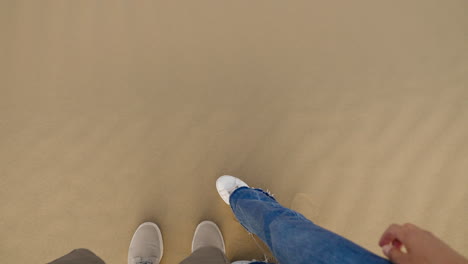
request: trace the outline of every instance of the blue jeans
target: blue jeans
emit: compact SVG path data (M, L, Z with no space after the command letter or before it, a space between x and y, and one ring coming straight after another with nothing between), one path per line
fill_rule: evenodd
M234 191L230 197L230 205L236 217L243 226L250 232L256 235L267 244L279 263L284 264L391 264L391 262L332 232L316 225L302 215L294 211L282 206L271 196L267 193L259 189L254 189L246 187L241 187Z

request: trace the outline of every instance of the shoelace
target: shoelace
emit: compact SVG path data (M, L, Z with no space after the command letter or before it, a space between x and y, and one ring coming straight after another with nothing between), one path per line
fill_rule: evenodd
M132 263L135 264L154 264L155 259L150 258L136 257L134 258Z
M153 264L153 262L148 260L146 261L138 261L134 263L136 264Z

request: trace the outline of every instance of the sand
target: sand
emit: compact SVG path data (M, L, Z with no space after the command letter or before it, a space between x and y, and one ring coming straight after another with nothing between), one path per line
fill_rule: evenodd
M209 219L218 223L226 239L228 257L232 259L261 258L263 253L236 221L229 209L217 195L214 184L217 177L224 174L237 175L253 186L268 189L285 205L297 209L317 223L349 238L379 254L378 239L389 224L411 222L431 230L464 255L468 255L468 15L468 2L461 0L435 1L324 1L12 1L0 1L0 255L3 263L48 262L76 248L89 248L109 263L126 263L128 244L135 229L142 221L155 221L162 229L165 247L162 264L177 263L189 254L193 232L199 221Z

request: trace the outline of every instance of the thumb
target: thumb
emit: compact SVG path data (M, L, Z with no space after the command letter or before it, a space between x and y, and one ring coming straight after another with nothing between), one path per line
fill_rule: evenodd
M382 248L384 254L388 257L390 261L396 264L403 264L408 263L407 260L408 257L407 254L403 253L399 248L395 247L394 247L390 244L386 245L385 244Z

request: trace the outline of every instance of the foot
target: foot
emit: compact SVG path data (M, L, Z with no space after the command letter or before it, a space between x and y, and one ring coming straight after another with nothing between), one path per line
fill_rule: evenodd
M253 262L254 261L250 261L242 260L241 261L237 261L230 263L233 264L249 264Z
M193 252L200 248L205 247L215 247L219 249L225 254L225 246L223 237L221 232L218 227L214 222L208 221L202 221L197 227L195 231L192 243L192 252Z
M163 255L163 242L161 232L159 228L156 224L149 222L145 222L138 227L134 234L130 243L128 255L128 264L159 264L160 261Z
M239 179L235 177L227 175L222 176L217 179L216 183L216 187L219 194L223 200L226 204L229 204L229 198L230 196L237 188L245 186L248 187L246 183Z

